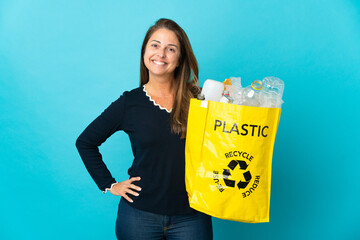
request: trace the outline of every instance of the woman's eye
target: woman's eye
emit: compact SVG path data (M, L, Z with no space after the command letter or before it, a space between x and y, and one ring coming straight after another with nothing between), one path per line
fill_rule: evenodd
M151 44L151 46L156 48L158 45L154 43L155 44Z
M170 53L171 52L175 52L175 49L173 48L169 48Z

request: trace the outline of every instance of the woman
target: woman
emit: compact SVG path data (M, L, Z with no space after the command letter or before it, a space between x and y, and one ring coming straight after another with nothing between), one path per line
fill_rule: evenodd
M90 174L100 189L122 197L119 204L116 226L116 234L118 239L182 239L191 240L212 239L212 228L211 217L190 208L184 183L185 167L185 138L187 118L190 99L199 93L198 74L197 62L186 34L174 21L167 19L159 19L154 26L150 27L145 36L141 50L140 87L124 93L84 130L77 140L76 145L83 161ZM105 165L99 152L98 147L117 130L124 130L129 136L134 156L134 161L128 171L130 179L120 182L116 182Z

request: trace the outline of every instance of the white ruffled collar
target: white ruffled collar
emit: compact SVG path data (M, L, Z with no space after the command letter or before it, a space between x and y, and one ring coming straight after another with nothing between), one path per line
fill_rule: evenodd
M172 109L168 110L168 109L163 107L155 102L148 93L145 87L146 85L145 83L143 86L143 90L148 98L149 98L150 101L153 102L154 106L156 106L160 108L162 110L164 110L168 112L169 113L171 113Z

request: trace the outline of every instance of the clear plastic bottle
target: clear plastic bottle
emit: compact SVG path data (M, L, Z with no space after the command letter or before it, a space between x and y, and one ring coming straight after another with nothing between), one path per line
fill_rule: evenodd
M229 91L224 91L224 93L221 99L220 98L220 102L227 103L233 103L234 100L233 99L230 95Z
M246 87L244 90L243 95L244 93L244 100L242 104L242 105L259 107L261 104L261 102L260 93L263 87L262 82L259 80L254 80L251 85Z
M281 108L281 104L283 103L282 98L283 93L284 89L284 82L280 79L276 77L265 77L262 82L263 86L262 94L262 106L264 107Z

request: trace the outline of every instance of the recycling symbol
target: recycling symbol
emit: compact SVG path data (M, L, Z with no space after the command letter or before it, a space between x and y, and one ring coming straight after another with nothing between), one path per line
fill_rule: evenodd
M230 169L231 171L236 170L237 165L242 170L246 170L248 166L248 165L245 161L237 160L232 160L228 165L229 169L224 169L223 174L223 179L225 183L226 186L231 187L235 187L236 180L229 180L229 176L231 176ZM247 171L243 173L243 177L245 181L241 181L241 180L237 183L237 187L240 189L244 189L249 183L252 177L250 171Z

